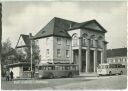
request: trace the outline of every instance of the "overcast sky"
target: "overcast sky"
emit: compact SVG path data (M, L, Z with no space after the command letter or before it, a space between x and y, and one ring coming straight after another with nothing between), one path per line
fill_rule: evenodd
M3 33L2 37L4 42L8 37L11 41L14 48L15 46L20 34L27 34L31 33L34 35L42 28L54 17L58 17L74 21L79 22L84 22L90 20L95 19L108 31L106 34L106 41L108 41L108 48L110 49L115 48L126 47L127 37L127 25L126 21L127 21L126 7L126 3L124 2L114 2L110 1L112 2L5 2L3 3L2 18L2 23Z

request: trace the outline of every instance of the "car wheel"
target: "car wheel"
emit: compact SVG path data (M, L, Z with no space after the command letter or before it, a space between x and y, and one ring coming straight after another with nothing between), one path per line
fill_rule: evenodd
M72 72L71 74L70 72L68 75L69 78L72 78L73 76Z
M49 77L50 79L54 78L54 75L52 74L51 73Z

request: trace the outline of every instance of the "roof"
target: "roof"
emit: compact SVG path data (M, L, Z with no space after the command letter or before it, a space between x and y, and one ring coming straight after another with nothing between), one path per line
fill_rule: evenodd
M59 18L55 17L49 22L49 23L36 34L33 38L36 39L47 37L52 36L64 37L71 38L71 37L68 33L67 31L70 27L70 25L74 25L76 22L71 21Z
M127 48L119 48L115 49L108 49L107 52L107 58L118 57L128 56L127 55Z
M95 20L89 20L91 21L82 22L84 23L79 23L75 24L72 28L69 29L71 30L84 28L82 29L87 29L91 30L105 33L106 32L108 32Z
M21 34L17 43L16 48L27 47L31 46L30 45L30 40L29 35L27 35ZM20 38L22 38L25 44L26 45L18 46L18 45Z
M5 65L6 67L10 67L23 66L30 66L32 64L29 62L17 62L19 63L14 63ZM34 64L33 65L34 67Z
M105 33L107 31L95 20L91 20L86 22L80 23L76 22L63 19L62 18L54 17L49 23L36 34L33 38L34 39L38 39L51 36L55 36L64 37L71 38L71 37L68 33L67 31L71 30L84 28L87 29L95 31L97 31Z

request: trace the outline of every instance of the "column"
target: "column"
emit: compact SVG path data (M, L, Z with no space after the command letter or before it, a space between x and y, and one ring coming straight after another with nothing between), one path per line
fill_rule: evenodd
M90 56L90 52L87 48L86 53L86 72L89 72L89 64Z
M108 42L104 41L104 61L106 64L107 60L107 55L106 51L107 47L107 43Z
M94 72L98 71L97 70L97 49L95 49L94 52Z
M82 69L81 65L82 67L81 63L82 59L82 48L81 44L82 40L81 42L81 36L79 39L79 72L81 72L81 67Z
M101 65L103 62L103 49L101 52Z
M90 64L89 66L90 62L90 39L88 39L88 46L86 52L86 72L89 72L89 68Z
M71 50L71 63L74 63L74 59L73 56L74 58L74 53L72 49Z

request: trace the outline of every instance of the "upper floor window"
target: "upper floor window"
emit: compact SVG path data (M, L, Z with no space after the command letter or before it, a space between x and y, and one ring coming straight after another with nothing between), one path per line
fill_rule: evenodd
M69 55L69 50L66 50L66 56L68 59Z
M90 39L90 46L93 46L94 48L94 44L95 40L94 39Z
M46 55L49 56L49 49L46 50Z
M57 49L57 57L61 57L61 50L59 49Z
M48 44L49 38L46 38L46 46Z
M87 46L88 42L88 38L87 40L88 35L84 33L82 36L82 44L83 46Z
M73 46L77 46L78 44L78 35L77 34L73 34L72 38L72 42Z
M66 45L70 45L70 42L67 38L66 41Z
M57 37L57 44L60 45L61 45L61 38L59 37Z
M93 35L89 38L91 38L90 41L90 46L95 47L95 35Z
M101 36L99 36L97 42L98 42L97 45L98 47L102 48L103 43L102 39L104 38Z

